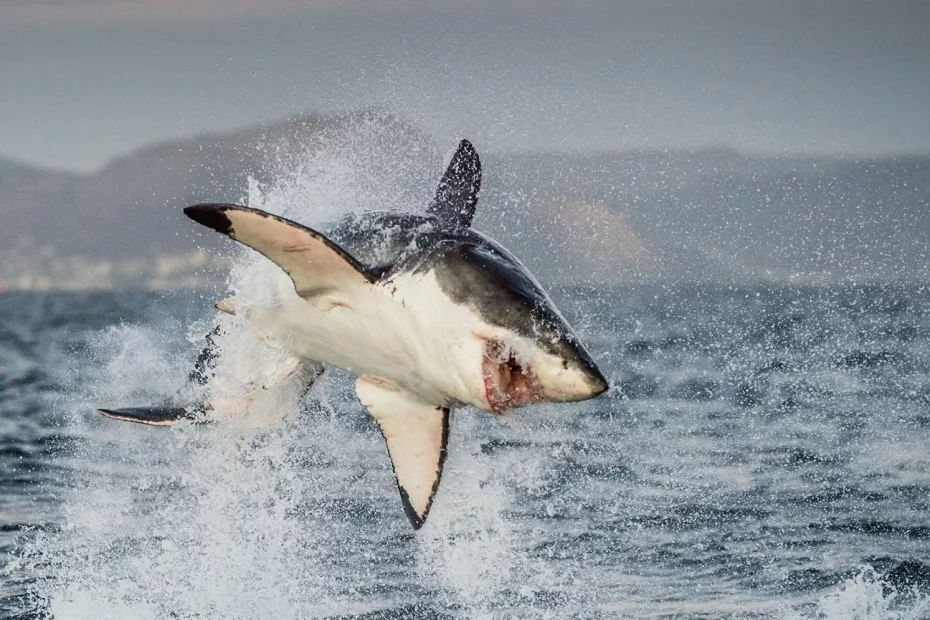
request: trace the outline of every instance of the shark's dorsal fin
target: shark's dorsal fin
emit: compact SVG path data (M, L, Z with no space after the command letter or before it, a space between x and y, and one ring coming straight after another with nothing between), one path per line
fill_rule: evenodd
M354 287L374 282L375 278L357 260L336 244L320 233L290 220L255 209L232 204L198 204L183 209L186 215L201 224L226 235L261 253L282 268L291 278L299 295L323 310L339 305L346 305L346 293Z
M386 442L405 512L414 528L419 529L426 520L435 494L438 488L445 459L449 428L450 413L449 408L420 402L407 393L396 389L375 379L359 377L356 384L357 395L378 423Z
M437 188L434 200L428 209L429 214L434 216L444 224L453 227L470 227L474 217L481 180L481 164L477 152L471 143L463 139L459 144Z

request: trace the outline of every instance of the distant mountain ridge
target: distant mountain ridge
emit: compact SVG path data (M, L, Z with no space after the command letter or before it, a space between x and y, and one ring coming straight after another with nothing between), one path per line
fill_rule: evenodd
M930 155L860 159L748 155L724 149L696 151L639 151L581 154L531 153L483 153L484 183L476 225L510 247L544 280L610 282L644 278L803 281L930 279ZM358 191L345 199L358 207L422 208L428 202L448 148L396 118L367 111L338 115L308 115L280 122L151 146L119 158L94 174L82 175L44 170L0 158L0 257L50 245L56 256L118 261L223 247L216 235L201 235L180 213L181 206L201 201L238 201L245 197L249 177L268 183L301 167L304 160L324 149L350 152Z
M628 228L640 239L648 259L639 263L646 275L690 279L809 281L930 279L930 156L909 156L862 159L818 157L780 157L745 154L726 149L708 149L699 151L640 151L586 155L531 155L507 158L507 173L526 187L532 187L539 203L553 205L571 201L607 205L608 212L625 216ZM567 198L564 187L578 188Z

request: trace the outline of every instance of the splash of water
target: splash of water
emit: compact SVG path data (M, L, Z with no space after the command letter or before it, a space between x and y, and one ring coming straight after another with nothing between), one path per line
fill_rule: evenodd
M430 519L417 537L418 572L423 579L446 593L448 607L466 609L470 617L481 618L488 617L510 583L515 548L513 532L501 514L508 504L507 488L495 477L486 460L481 458L479 446L466 438L476 426L473 421L460 414L454 422L450 444L455 448L447 459L442 486Z

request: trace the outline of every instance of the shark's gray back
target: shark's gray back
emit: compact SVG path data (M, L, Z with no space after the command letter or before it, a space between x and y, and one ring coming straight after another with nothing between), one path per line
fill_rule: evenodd
M435 217L410 213L382 212L373 211L347 215L322 232L363 265L378 279L403 269L404 265L428 253L442 235L440 223Z
M482 278L445 263L481 263L482 272L496 271L515 272L496 284L520 288L539 288L538 292L544 295L524 266L509 252L485 235L469 227L444 225L435 216L410 213L370 211L346 216L322 232L366 268L379 280L399 273L436 268L440 274L460 283L464 279ZM491 270L491 263L497 263L499 268Z

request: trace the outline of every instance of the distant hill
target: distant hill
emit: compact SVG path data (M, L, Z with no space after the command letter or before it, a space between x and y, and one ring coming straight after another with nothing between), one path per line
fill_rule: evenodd
M692 152L624 152L585 154L483 153L485 180L476 224L516 252L544 280L608 282L648 278L803 281L833 281L845 279L930 280L930 155L859 160L817 157L770 157L712 149ZM99 172L86 176L37 169L0 158L0 257L36 251L91 260L122 261L224 247L217 235L202 235L180 212L181 207L198 201L243 201L250 177L270 188L283 179L304 190L293 192L294 200L325 208L423 208L431 196L449 144L441 145L397 119L368 112L301 117L273 124L157 145L118 158ZM8 271L26 268L13 259L5 261Z
M86 176L66 175L32 169L0 160L0 216L5 224L0 228L0 248L12 246L20 236L28 236L43 244L51 243L59 254L119 258L169 251L186 251L194 247L189 233L194 229L179 209L194 202L240 200L246 191L248 176L267 182L281 170L289 169L301 156L319 147L320 141L359 131L372 122L368 114L339 116L304 116L273 125L253 127L227 134L200 136L192 139L155 145L116 159L100 171ZM390 140L400 156L415 149L413 142L424 138L391 119L378 118L378 136L368 136L373 142Z
M573 228L579 233L566 237L613 261L612 272L623 278L636 273L670 278L805 281L930 279L930 155L863 159L812 157L776 157L744 154L721 148L693 152L637 152L572 155L541 154L506 157L501 163L510 187L523 187L531 211L549 222L562 220L561 230ZM630 235L643 253L628 261L621 249L631 247ZM591 214L579 213L579 205L601 205ZM585 227L584 218L593 215L600 223Z

